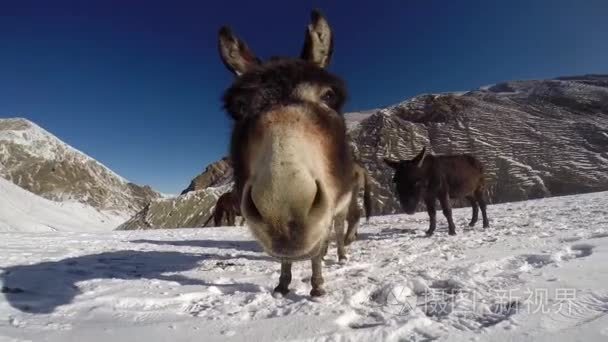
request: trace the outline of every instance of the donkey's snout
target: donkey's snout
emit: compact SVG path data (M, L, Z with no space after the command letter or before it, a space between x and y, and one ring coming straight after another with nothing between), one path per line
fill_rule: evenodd
M273 228L275 234L283 239L289 239L296 238L307 227L317 222L328 208L326 196L319 181L311 179L302 179L302 177L295 177L291 179L285 179L285 183L279 182L274 178L272 184L262 181L254 182L247 188L244 194L244 203L243 207L244 213L248 220L259 222Z

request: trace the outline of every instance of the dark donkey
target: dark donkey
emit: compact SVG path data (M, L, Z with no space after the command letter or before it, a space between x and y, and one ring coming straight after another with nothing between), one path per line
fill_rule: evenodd
M215 206L214 210L212 214L207 220L203 226L206 227L212 218L214 221L214 225L217 227L222 225L222 220L225 215L227 222L228 226L236 226L236 216L241 216L240 206L239 201L237 196L232 190L221 195L218 199ZM244 218L241 222L241 227L244 223Z
M450 202L450 198L467 198L472 206L472 218L468 226L474 226L478 219L478 212L481 207L484 228L490 227L486 212L486 204L483 196L484 186L483 166L476 158L470 155L448 155L436 156L426 153L426 147L413 159L397 161L385 159L385 163L395 170L394 181L396 185L397 193L403 210L408 214L413 214L416 210L420 197L424 199L430 219L430 227L426 233L429 237L434 233L436 226L436 217L435 200L439 199L445 216L448 220L450 236L456 234Z
M324 294L321 266L334 214L346 211L351 198L353 181L353 159L347 140L345 121L341 111L346 95L344 82L324 69L330 61L333 49L332 32L326 19L317 11L312 12L312 22L305 31L305 41L300 58L274 58L262 63L246 45L226 27L221 28L219 35L219 49L224 65L238 77L223 95L224 107L233 120L230 154L233 163L236 192L241 200L241 210L252 233L267 253L281 261L281 276L275 292L286 294L291 280L292 261L310 259L312 263L311 296L319 296Z

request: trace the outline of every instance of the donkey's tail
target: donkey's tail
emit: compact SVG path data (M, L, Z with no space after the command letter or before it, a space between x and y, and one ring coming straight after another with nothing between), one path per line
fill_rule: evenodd
M365 170L363 171L364 179L364 195L363 199L364 201L364 206L366 214L366 221L369 221L370 216L372 215L372 211L371 206L372 206L371 199L371 180L369 175L367 171Z
M203 226L203 227L207 227L207 226L211 220L216 214L216 211L217 207L218 206L214 207L210 215L206 221L205 222Z

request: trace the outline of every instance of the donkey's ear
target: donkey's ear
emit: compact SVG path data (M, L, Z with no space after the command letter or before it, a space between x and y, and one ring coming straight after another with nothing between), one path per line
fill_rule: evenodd
M308 26L305 33L305 42L301 54L301 58L317 65L322 68L326 68L329 63L333 52L333 37L331 29L328 23L319 10L316 9L312 11L311 18L311 22Z
M223 26L219 32L219 42L218 47L222 61L229 70L238 76L241 75L260 63L260 61L248 47L244 42L234 35L229 27Z
M385 164L386 164L390 167L396 170L399 168L400 163L401 162L397 160L393 160L388 158L384 158L383 160Z

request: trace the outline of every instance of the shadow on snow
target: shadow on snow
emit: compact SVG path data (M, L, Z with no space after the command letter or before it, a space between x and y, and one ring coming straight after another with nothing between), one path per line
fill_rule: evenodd
M138 240L132 240L131 243L144 243L158 245L166 245L182 247L197 247L206 248L229 249L244 251L264 253L261 247L256 241L238 240L230 241L232 240L211 240L207 239L201 240L179 240L175 241L153 240L142 239Z
M53 312L58 306L71 303L75 296L81 293L77 285L78 282L96 279L121 279L125 280L140 279L154 279L177 282L182 285L216 286L224 291L259 291L260 287L254 284L212 284L202 280L189 278L175 273L190 270L197 267L202 260L227 260L241 257L258 260L271 260L265 256L249 255L224 255L185 253L165 251L143 251L123 250L68 258L63 260L43 262L30 265L18 265L4 268L0 278L2 285L2 293L10 305L22 311L40 314Z

